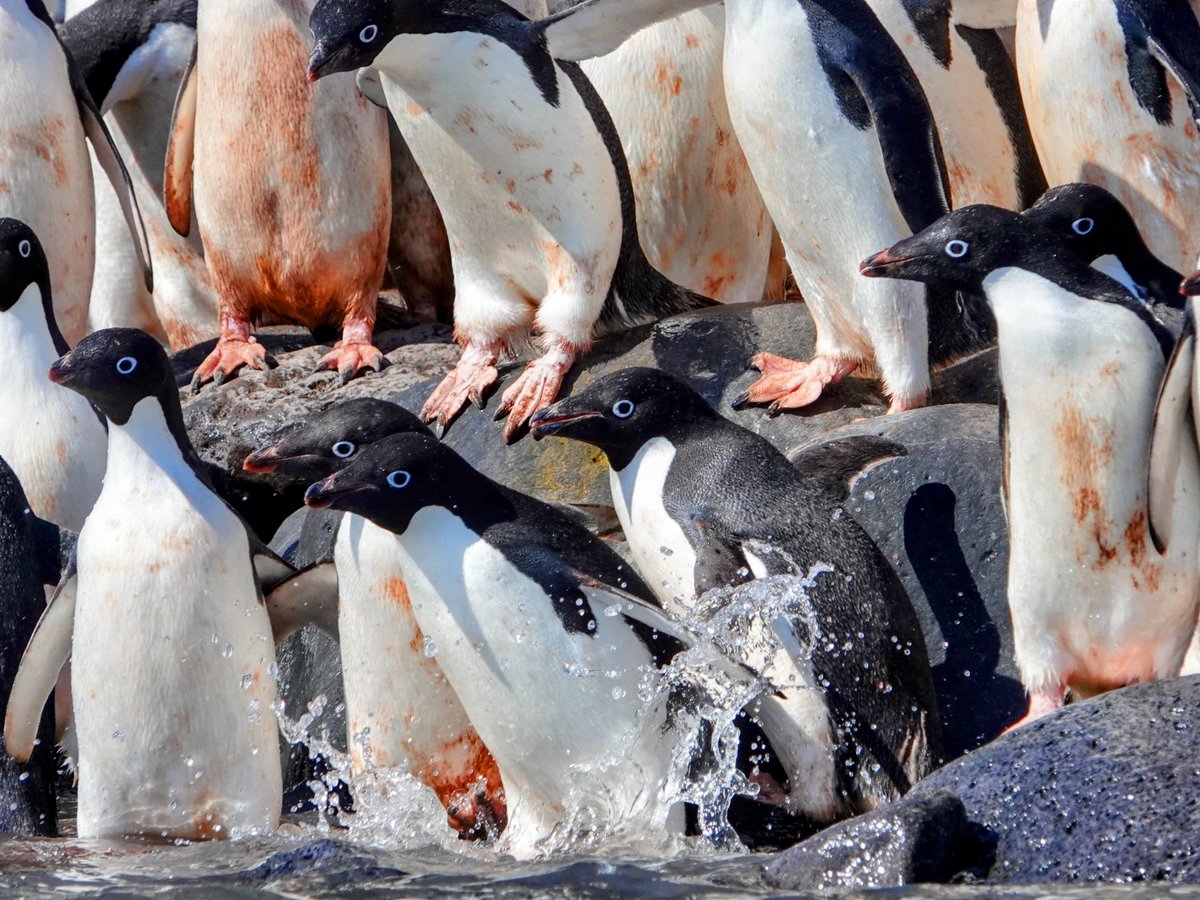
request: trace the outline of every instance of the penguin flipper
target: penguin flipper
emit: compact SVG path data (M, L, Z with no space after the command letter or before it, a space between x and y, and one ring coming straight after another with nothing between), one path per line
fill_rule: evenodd
M824 442L800 450L791 460L792 464L804 476L804 480L837 504L845 501L849 495L851 481L871 464L885 459L905 456L909 453L903 445L874 435L858 435Z
M1170 544L1171 509L1182 500L1177 495L1178 474L1185 453L1195 454L1197 446L1192 395L1196 337L1194 301L1189 297L1184 327L1165 372L1156 405L1151 440L1148 471L1149 483L1148 496L1150 533L1158 550L1162 553ZM1181 502L1196 502L1192 498Z
M1189 6L1146 2L1142 0L1120 0L1116 4L1119 21L1127 39L1130 80L1140 104L1157 119L1163 111L1158 108L1163 94L1156 83L1161 76L1147 71L1148 57L1171 74L1185 91L1194 120L1200 123L1200 75L1194 61L1196 45L1200 45L1200 24Z
M169 222L178 234L186 237L190 231L192 208L193 160L194 153L197 95L197 83L195 78L198 44L197 40L187 69L181 81L172 117L164 174L164 202Z
M383 89L379 72L375 68L366 67L358 70L356 74L356 83L359 91L371 104L388 111L387 99Z
M313 623L335 639L339 639L338 620L338 579L335 565L329 561L313 565L282 581L266 595L266 603L276 644L309 623Z
M4 729L5 746L10 756L21 762L28 761L34 750L43 710L71 653L77 582L76 572L72 569L63 579L39 620L30 638L13 681L5 716Z
M557 60L581 61L605 55L613 51L640 30L693 9L708 5L706 0L584 0L534 23L535 27L545 37L550 55Z

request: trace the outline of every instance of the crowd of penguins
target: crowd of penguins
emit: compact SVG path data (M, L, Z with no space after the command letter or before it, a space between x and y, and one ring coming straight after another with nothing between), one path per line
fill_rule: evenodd
M1004 497L1011 541L1008 586L1016 658L1034 719L1104 691L1200 669L1192 644L1200 601L1200 455L1192 413L1198 398L1191 268L1200 235L1200 23L1187 0L678 0L590 0L556 9L491 0L107 0L49 11L40 0L0 0L0 447L5 498L78 539L53 594L8 653L5 751L26 766L61 742L77 774L79 836L228 837L276 830L282 806L275 643L311 622L339 637L352 773L399 768L436 793L451 829L523 857L598 836L663 842L727 816L748 843L774 847L897 798L944 761L937 703L921 627L897 575L861 527L768 442L724 418L687 384L653 368L620 369L559 398L564 377L598 335L709 306L774 298L789 271L817 330L812 360L756 355L760 376L736 404L801 409L850 373L878 379L893 414L927 402L931 369L998 344ZM320 365L348 381L388 362L373 342L379 292L396 287L416 320L452 313L462 357L417 414L378 399L338 401L245 459L245 470L307 479L307 506L343 512L332 557L299 570L267 547L222 497L187 436L171 352L217 337L190 387L216 392L241 369L276 365L252 331L263 322L342 330ZM578 515L485 478L438 437L470 403L494 406L504 437L580 441L604 451L628 557L594 535ZM698 624L700 598L758 597L765 612L722 641ZM686 793L734 740L740 792L715 812ZM705 716L719 685L743 697L731 731ZM499 397L497 365L533 340L539 351ZM783 613L766 600L791 590Z

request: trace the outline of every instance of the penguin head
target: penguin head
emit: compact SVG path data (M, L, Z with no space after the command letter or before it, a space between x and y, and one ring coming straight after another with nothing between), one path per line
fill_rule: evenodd
M600 378L571 396L539 411L530 421L531 432L536 441L552 434L588 443L606 451L611 458L616 454L622 457L636 451L649 440L684 428L697 417L714 418L716 414L695 390L667 373L654 369L638 367L622 370Z
M406 432L429 432L417 416L396 404L374 398L356 398L336 405L318 414L273 444L256 450L247 457L243 465L245 471L258 474L275 473L308 479L308 483L325 478L355 461L366 447L389 435Z
M1105 255L1122 256L1124 252L1143 247L1144 243L1132 217L1125 207L1113 194L1099 186L1082 183L1070 183L1051 188L1030 208L1023 214L1028 219L1056 233L1085 264Z
M885 277L916 281L967 291L981 292L984 279L993 271L1008 266L1014 266L1031 256L1049 254L1074 259L1073 254L1054 235L1035 223L1014 212L989 205L973 205L958 209L942 217L920 232L865 260L860 265L860 273L867 277Z
M400 4L383 0L318 0L311 14L309 23L314 43L310 57L308 73L310 82L340 72L352 72L372 65L377 56L399 32Z
M12 308L32 285L37 285L45 297L49 297L49 275L48 264L42 245L31 228L21 221L11 218L0 218L0 310L5 312Z
M367 446L351 464L310 487L304 500L309 507L337 509L357 514L394 533L404 533L416 512L426 507L439 506L453 511L460 503L477 501L489 482L453 451L426 432L410 432L392 435Z
M156 340L141 330L129 328L112 328L94 332L83 338L75 348L53 364L49 371L49 380L82 394L111 421L118 425L127 424L135 407L142 400L153 397L167 404L173 397L175 407L179 402L174 373L166 352Z

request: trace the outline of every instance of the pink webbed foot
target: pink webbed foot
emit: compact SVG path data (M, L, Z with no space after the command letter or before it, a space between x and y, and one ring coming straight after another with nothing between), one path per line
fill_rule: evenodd
M544 355L530 363L514 383L505 391L495 415L496 420L508 415L503 431L503 439L507 445L512 443L535 413L556 399L565 375L574 363L578 352L577 348L563 341L556 341Z
M892 397L889 404L888 415L920 408L926 406L926 398L923 394L918 396L910 398L904 398L897 396Z
M317 364L315 371L337 371L342 386L368 368L379 373L388 363L386 356L372 344L372 328L364 323L356 323L345 327L342 340L336 343L333 350L323 356Z
M732 403L736 409L744 405L769 403L768 414L774 416L786 409L801 408L815 402L821 395L827 385L840 381L857 368L858 362L819 356L808 362L796 361L765 352L754 356L749 365L761 373L762 377Z
M259 370L274 368L277 364L262 345L251 335L249 323L227 315L223 322L221 335L216 346L196 370L191 383L191 391L196 394L209 379L218 386L244 366Z
M1009 726L1004 733L1010 732L1045 716L1063 707L1065 702L1065 686L1055 686L1031 694L1029 708L1027 714L1021 719Z
M479 345L468 344L455 367L443 380L426 401L421 412L421 419L426 422L436 421L439 428L443 432L469 401L483 409L485 392L495 384L499 377L496 363L499 358L500 344Z

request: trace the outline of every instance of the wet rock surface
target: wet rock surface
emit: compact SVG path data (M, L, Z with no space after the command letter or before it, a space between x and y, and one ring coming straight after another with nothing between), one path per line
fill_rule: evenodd
M1200 675L1130 687L1072 706L1007 735L933 774L897 805L828 830L779 856L768 868L768 878L778 887L797 890L824 884L863 888L901 884L908 853L925 835L954 821L944 798L949 795L961 801L973 840L960 846L958 861L936 861L930 880L945 881L982 877L989 883L1114 882L1200 882L1200 766L1196 758L1196 731L1200 726ZM826 871L845 858L848 845L884 834L877 856L888 864L845 878Z

